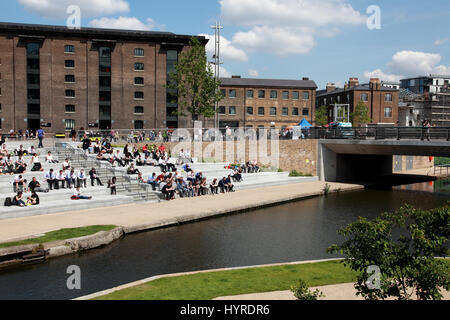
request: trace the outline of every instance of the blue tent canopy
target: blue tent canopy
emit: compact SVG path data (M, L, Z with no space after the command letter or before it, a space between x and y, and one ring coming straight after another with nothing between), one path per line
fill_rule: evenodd
M304 127L309 128L313 126L305 119L304 119L300 122L299 126L300 126L304 128Z

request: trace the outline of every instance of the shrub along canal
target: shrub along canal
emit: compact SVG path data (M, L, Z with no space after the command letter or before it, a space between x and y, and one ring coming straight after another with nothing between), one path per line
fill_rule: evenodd
M236 215L222 217L160 230L131 235L107 247L75 255L52 259L43 263L0 272L0 299L71 299L157 275L212 269L331 258L337 257L326 253L327 247L341 240L336 231L340 228L355 221L359 216L371 219L383 212L396 210L406 203L425 209L441 206L449 200L450 191L449 180L441 180L433 183L416 184L407 186L395 187L391 190L367 190L349 193L335 194ZM81 290L68 290L66 284L68 278L67 269L73 265L79 266L81 270Z

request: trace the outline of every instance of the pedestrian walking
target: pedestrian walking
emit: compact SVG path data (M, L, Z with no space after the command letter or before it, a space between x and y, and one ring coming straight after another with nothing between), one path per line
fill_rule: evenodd
M40 148L44 148L43 144L43 140L45 136L45 133L43 129L41 127L37 132L38 137L39 141L38 149Z

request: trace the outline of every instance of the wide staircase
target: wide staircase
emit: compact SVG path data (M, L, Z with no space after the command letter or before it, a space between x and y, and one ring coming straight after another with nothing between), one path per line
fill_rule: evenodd
M87 188L81 188L82 195L93 196L93 200L71 200L74 190L70 189L53 190L48 193L39 193L40 205L36 206L20 207L15 206L5 207L0 202L0 220L78 210L115 206L139 202L153 203L162 201L164 197L159 190L153 191L151 186L137 180L137 175L127 175L126 168L112 167L110 163L102 161L97 161L95 155L87 155L79 148L81 143L61 142L45 145L46 148L38 150L40 159L44 172L32 172L28 171L22 175L29 183L33 177L37 178L43 188L48 188L47 183L44 179L44 174L51 169L58 173L62 168L62 162L67 158L78 173L83 168L87 177ZM244 173L242 182L235 182L235 190L255 189L264 187L293 184L312 181L316 181L318 177L290 177L288 172L271 172L264 169L258 173ZM219 180L231 174L232 170L226 168L230 163L197 163L190 164L191 169L196 173L201 171L209 184L215 177ZM0 201L4 201L6 197L14 197L12 181L16 175L0 175L0 191L2 195ZM154 173L158 176L161 172L159 167L145 166L136 168L142 172L145 180ZM95 168L103 186L92 186L88 174L91 168ZM107 186L108 181L116 176L117 196L112 196ZM32 143L27 142L7 142L8 150L13 150L21 143L26 151ZM45 163L45 156L49 150L55 159L59 161L58 165ZM182 166L177 166L178 173L186 178L187 173L183 171ZM26 155L25 159L28 165L28 169L31 169L31 157ZM30 196L29 192L24 194L24 199Z
M62 162L67 158L78 173L83 168L87 177L87 188L81 188L82 195L93 196L92 200L71 200L74 191L74 187L64 189L52 190L47 193L38 193L40 200L40 205L36 206L20 207L14 206L8 207L2 206L6 197L14 197L13 183L14 177L19 174L9 175L0 175L0 202L0 219L18 218L39 215L69 211L90 209L104 207L109 207L138 202L158 202L160 199L157 194L148 191L147 185L141 184L136 180L126 175L126 173L112 168L109 164L101 163L84 155L82 151L65 144L56 145L56 147L52 146L37 150L42 167L44 172L31 172L31 156L24 157L28 170L22 175L27 181L27 185L35 176L40 183L42 188L47 189L48 185L44 178L45 173L51 169L58 173L62 168ZM103 186L98 186L96 181L92 188L88 173L93 168L95 168ZM117 177L117 196L112 196L107 186L108 181L113 177ZM45 156L50 150L54 159L60 162L56 164L49 164L45 163ZM7 144L10 151L16 148L19 143ZM26 151L30 145L25 142L20 142ZM32 194L29 192L24 192L24 200ZM14 161L18 157L13 157Z

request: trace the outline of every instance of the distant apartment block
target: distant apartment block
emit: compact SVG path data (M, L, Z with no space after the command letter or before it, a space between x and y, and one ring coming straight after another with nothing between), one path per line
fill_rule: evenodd
M441 92L442 88L450 84L450 75L436 75L430 74L432 75L405 79L400 80L402 89L405 89L416 94L435 94Z
M219 117L220 127L251 127L255 128L268 127L284 128L299 123L304 119L312 123L314 119L316 92L317 87L316 83L308 78L304 78L300 80L251 79L234 76L231 78L221 78L221 87L222 93L225 98L219 103Z
M328 107L330 121L335 120L335 105L347 105L350 113L354 111L359 102L363 102L368 108L369 112L369 116L372 120L372 125L396 125L398 120L399 90L385 86L383 86L380 80L375 78L370 80L369 84L360 84L358 78L349 78L349 82L345 84L344 88L338 88L332 83L328 84L325 90L317 91L316 107L324 106Z

